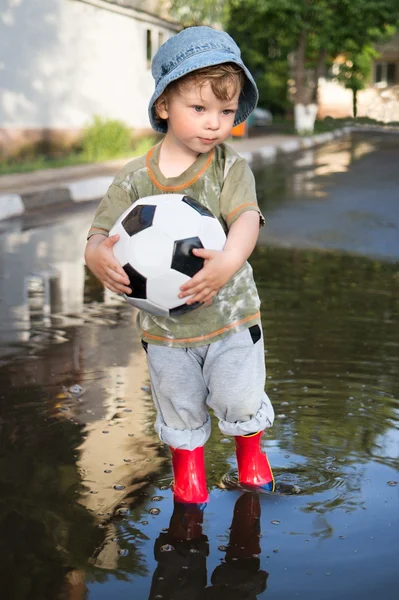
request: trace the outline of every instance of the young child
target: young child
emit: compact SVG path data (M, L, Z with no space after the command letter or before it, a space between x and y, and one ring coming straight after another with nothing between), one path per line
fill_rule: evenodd
M110 229L120 215L138 198L165 193L184 193L194 198L212 211L222 224L228 236L224 251L194 250L195 255L204 259L204 267L182 287L180 297L187 297L187 304L199 302L203 305L178 317L163 318L141 312L142 343L147 355L153 397L157 412L156 429L161 440L170 445L174 475L174 498L176 502L204 503L208 498L204 460L204 446L210 435L209 409L213 410L223 434L235 437L239 479L242 484L274 490L274 478L266 456L260 449L262 431L273 424L274 412L265 390L265 368L263 339L260 321L260 303L248 258L254 249L263 218L258 207L253 175L246 161L223 142L230 136L232 127L244 121L255 108L258 98L256 84L241 59L239 48L228 34L205 27L191 27L170 38L156 53L151 66L156 88L149 104L149 119L154 130L165 134L164 139L144 156L129 162L117 176L99 206L89 233L85 256L87 265L104 286L117 293L131 294L128 277L114 256L112 249L119 236L107 237Z

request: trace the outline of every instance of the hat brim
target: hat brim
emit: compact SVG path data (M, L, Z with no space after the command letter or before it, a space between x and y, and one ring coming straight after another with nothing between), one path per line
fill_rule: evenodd
M166 123L157 117L154 106L156 101L161 95L169 84L196 70L225 63L234 63L241 67L245 74L246 80L239 99L239 105L234 122L234 126L244 122L256 107L258 100L258 92L256 84L251 74L242 61L233 53L226 51L219 51L213 50L191 56L179 64L176 68L160 79L150 100L148 112L151 125L154 130L160 133L166 133L167 129Z

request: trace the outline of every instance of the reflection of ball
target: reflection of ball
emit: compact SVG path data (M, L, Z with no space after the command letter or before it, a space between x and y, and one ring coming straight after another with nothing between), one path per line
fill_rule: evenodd
M159 316L179 315L198 306L198 304L186 305L187 297L183 299L178 298L180 287L201 269L204 261L192 254L192 249L199 248L222 250L226 240L225 232L218 220L210 211L195 200L182 194L167 194L151 196L140 199L124 212L110 231L110 235L119 234L120 238L113 248L115 256L122 265L130 280L130 285L133 291L131 295L124 295L126 300L138 308Z

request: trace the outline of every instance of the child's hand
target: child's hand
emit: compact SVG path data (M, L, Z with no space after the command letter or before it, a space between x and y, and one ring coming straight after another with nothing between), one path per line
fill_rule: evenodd
M188 296L187 304L192 304L196 302L200 302L209 306L212 302L213 297L216 295L220 288L224 286L241 266L241 260L239 256L231 250L218 251L202 249L193 249L193 254L205 260L203 268L189 281L180 288L181 292L178 297L182 298Z
M89 240L86 247L85 257L86 263L89 268L93 273L102 283L108 289L119 294L123 293L127 294L131 294L132 290L128 286L130 281L122 267L113 254L113 246L119 239L119 235L115 235L108 237L101 235L94 235Z

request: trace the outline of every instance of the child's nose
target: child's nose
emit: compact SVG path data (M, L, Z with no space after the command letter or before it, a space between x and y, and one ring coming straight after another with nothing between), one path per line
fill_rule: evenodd
M220 118L219 114L208 114L207 128L212 130L216 130L219 129L220 122Z

